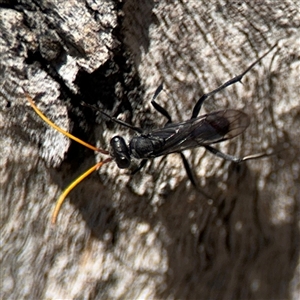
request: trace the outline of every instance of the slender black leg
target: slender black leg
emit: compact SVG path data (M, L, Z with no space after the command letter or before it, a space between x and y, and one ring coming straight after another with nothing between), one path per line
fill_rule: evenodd
M133 175L137 173L139 171L146 165L147 161L147 159L143 159L140 164L139 167L138 167L130 173L132 174L130 175Z
M208 146L204 146L206 149L207 150L213 154L226 160L231 161L238 163L244 160L241 158L229 155L222 152L217 149L207 145Z
M206 99L219 92L231 85L238 82L241 82L242 79L247 72L248 72L259 62L269 53L273 50L276 45L277 47L277 43L273 46L272 46L270 50L269 50L259 58L247 68L244 72L237 76L229 80L223 84L219 87L214 90L213 91L206 94L202 95L195 105L193 110L191 119L195 118L197 117L199 113L203 103Z
M165 117L169 120L168 121L167 124L172 123L172 121L171 117L167 111L155 101L155 100L159 94L163 89L163 84L160 84L158 88L157 88L151 101L151 103L155 109Z
M211 199L211 197L198 187L196 183L195 178L192 171L187 159L186 159L185 155L181 152L180 151L181 158L183 162L187 175L192 184L196 189L199 192L203 195L208 199Z
M260 153L247 156L241 158L234 156L226 154L222 152L217 149L207 145L208 146L204 146L206 149L207 150L213 154L226 160L238 163L249 160L254 159L266 157L273 155L275 154L273 153L268 154L266 153Z
M161 83L157 88L152 98L152 100L155 100L160 93L163 89L163 83Z
M139 133L143 133L143 130L141 128L137 127L136 127L125 122L116 118L111 116L100 109L98 109L84 102L81 102L81 105L91 108L94 110L98 111L102 114L108 118L112 121L118 124L131 129Z
M196 182L193 174L189 164L185 156L182 152L180 152L181 158L183 162L185 169L189 179L194 187L196 187Z

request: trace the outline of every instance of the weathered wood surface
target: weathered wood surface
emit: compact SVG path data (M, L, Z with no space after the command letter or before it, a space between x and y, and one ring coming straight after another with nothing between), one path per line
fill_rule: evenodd
M292 1L127 1L41 1L13 5L6 1L0 8L0 91L1 237L1 299L296 299L299 292L299 235L300 156L299 55L300 44L299 26L300 22L299 3ZM175 154L151 161L143 171L133 177L125 170L119 170L114 163L108 164L81 184L72 192L63 206L56 226L50 225L50 216L56 199L69 182L101 158L52 130L38 118L27 103L24 92L28 92L44 112L59 125L86 140L107 149L112 135L119 134L129 138L133 132L111 123L80 105L81 100L103 108L109 113L136 125L145 127L162 126L165 121L152 108L149 101L158 84L163 82L167 93L162 93L157 100L170 112L175 121L187 119L198 97L242 71L280 39L278 46L239 83L204 103L204 112L227 108L241 109L251 116L251 125L242 136L218 146L224 152L240 156L273 149L279 153L269 158L248 162L238 166L223 161L200 149L186 153L198 179L198 184L214 201L209 201L194 189L188 181L179 156Z

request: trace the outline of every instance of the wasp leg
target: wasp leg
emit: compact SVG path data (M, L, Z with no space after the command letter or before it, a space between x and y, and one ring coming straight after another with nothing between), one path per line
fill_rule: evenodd
M186 172L190 181L196 190L206 197L207 199L211 199L211 197L202 190L200 189L196 183L195 177L189 164L188 161L185 156L182 152L180 152L181 158L183 162Z
M199 113L203 103L206 99L219 92L231 85L241 81L245 74L247 73L259 62L269 53L277 46L277 43L274 45L265 53L249 66L244 72L237 76L229 80L223 84L221 86L210 92L201 96L194 107L191 119L193 119L197 117Z
M155 100L159 94L163 89L163 84L160 84L156 90L153 97L151 101L151 103L156 110L161 114L168 119L167 123L166 124L172 123L172 119L168 112L162 106L158 104Z
M143 133L143 130L140 128L132 125L116 118L111 116L102 110L100 109L98 109L93 106L86 103L82 101L80 105L88 107L94 110L99 112L105 116L110 120L120 125L131 129L139 133Z
M242 157L238 157L226 154L222 152L217 149L207 145L203 147L207 148L205 149L207 150L213 154L226 160L231 161L237 163L243 162L249 160L260 158L268 157L273 155L275 154L274 152L270 153L261 153L253 154L248 156Z
M188 177L193 186L195 187L197 186L196 183L194 175L188 162L185 156L182 152L180 152L181 158L186 171Z
M222 152L217 149L207 145L205 146L204 146L208 151L217 156L226 160L231 161L236 163L240 163L241 162L245 160L242 158L237 157L227 154L226 154Z
M143 159L140 164L139 167L138 167L131 172L131 175L133 175L137 173L139 171L146 165L147 161L147 159Z

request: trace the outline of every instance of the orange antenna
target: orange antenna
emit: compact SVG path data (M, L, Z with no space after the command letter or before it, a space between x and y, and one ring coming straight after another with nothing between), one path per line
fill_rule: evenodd
M92 150L108 155L109 153L108 151L95 147L83 141L76 137L59 127L47 118L37 107L34 103L33 99L26 93L26 96L30 104L35 111L40 117L43 120L49 125L56 130L60 132L71 139L75 141Z
M77 178L66 188L57 201L51 218L51 223L54 224L56 223L57 217L61 207L65 199L70 192L74 188L82 181L93 172L98 169L103 165L108 162L112 161L111 156L103 161L99 162L91 168L89 169ZM38 109L33 100L26 92L27 101L28 100L31 106L38 115L44 121L50 126L56 130L60 132L71 139L77 142L90 149L106 155L110 155L108 151L95 147L85 142L59 127L51 121Z
M107 158L107 159L101 162L99 162L91 168L77 178L66 188L57 201L51 218L51 223L54 224L56 223L57 217L61 207L65 199L72 189L77 186L77 185L94 171L98 169L104 164L109 162L113 159L111 158Z

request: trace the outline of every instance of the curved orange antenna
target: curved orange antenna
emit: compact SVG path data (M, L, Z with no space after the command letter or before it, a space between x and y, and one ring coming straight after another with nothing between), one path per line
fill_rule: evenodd
M40 117L43 120L50 126L56 130L60 132L71 139L81 144L90 149L101 153L107 155L109 155L109 152L105 150L95 147L83 141L64 130L59 127L47 118L37 107L34 103L33 99L26 93L26 96L30 104L34 110Z
M61 207L65 199L70 192L74 188L82 181L94 171L101 167L104 164L110 162L113 158L109 157L103 161L98 163L89 169L77 178L66 188L57 201L51 218L51 223L54 224L56 223L57 217ZM106 155L110 155L108 151L95 147L85 142L74 136L68 132L59 127L47 118L37 107L34 103L33 99L26 93L27 100L28 100L31 106L41 119L47 123L50 126L64 135L77 142L90 149L101 153Z
M99 168L104 164L109 162L113 159L111 158L107 158L107 159L101 162L99 162L91 168L81 175L76 179L66 188L57 201L51 218L51 223L54 224L56 223L57 217L61 207L65 199L72 189L77 186L77 185L94 171Z

